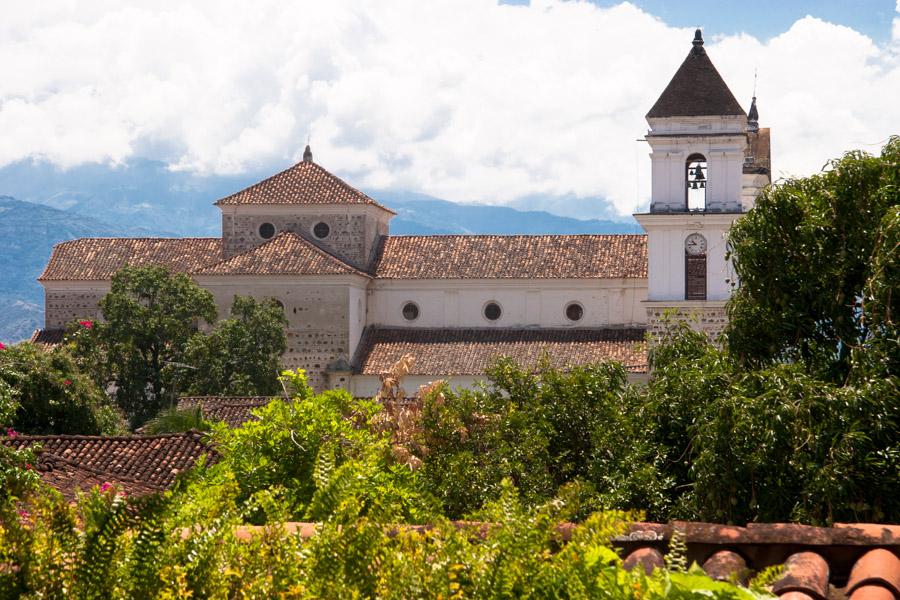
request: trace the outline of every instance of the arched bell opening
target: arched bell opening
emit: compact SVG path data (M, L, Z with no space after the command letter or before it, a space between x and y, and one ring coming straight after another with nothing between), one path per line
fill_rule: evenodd
M686 182L685 201L686 209L690 211L701 211L705 210L706 204L706 191L708 180L707 159L701 154L696 153L690 155L687 159L685 167L686 171L685 182Z

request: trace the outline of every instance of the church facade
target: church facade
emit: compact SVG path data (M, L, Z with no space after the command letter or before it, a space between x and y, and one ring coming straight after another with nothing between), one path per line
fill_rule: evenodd
M744 111L708 58L698 29L690 53L647 116L653 179L650 212L635 215L647 235L448 236L390 236L391 210L319 166L308 146L300 163L215 203L222 213L222 235L218 238L85 238L57 244L39 281L45 289L45 328L35 333L35 342L59 340L61 329L74 318L100 318L98 302L109 289L111 276L120 266L155 264L188 274L214 296L221 316L226 315L235 294L276 299L288 319L285 366L306 369L312 384L319 389L342 387L362 397L378 390L378 375L407 353L416 359L406 387L446 377L455 385L472 386L496 356L509 356L528 365L545 356L561 367L609 359L621 361L634 379L647 374L645 332L656 329L664 312L675 309L712 334L720 331L725 321L724 306L734 282L725 253L725 235L731 224L751 207L759 190L770 182L769 130L759 128L754 97L749 114Z

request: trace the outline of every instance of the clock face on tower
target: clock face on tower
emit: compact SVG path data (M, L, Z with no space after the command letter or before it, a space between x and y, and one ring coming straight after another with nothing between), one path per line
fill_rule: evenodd
M685 248L688 255L697 256L705 254L706 250L706 240L700 233L693 233L687 237L685 244Z

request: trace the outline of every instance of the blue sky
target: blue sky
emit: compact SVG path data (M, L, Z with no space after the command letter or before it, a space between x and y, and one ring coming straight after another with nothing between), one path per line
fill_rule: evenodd
M744 0L740 1L704 0L632 0L633 4L658 17L670 25L680 27L692 27L701 26L722 35L735 34L744 32L765 40L783 33L796 21L808 15L827 21L851 27L882 44L891 39L892 21L896 13L894 0ZM619 3L607 0L596 0L595 4L605 8ZM516 5L528 4L530 0L504 0L504 3Z
M851 148L877 152L889 135L900 133L900 5L888 0L808 2L762 0L737 2L637 0L632 3L544 0L513 6L494 0L255 0L181 0L175 4L152 0L5 0L0 29L0 166L22 160L46 161L63 168L88 163L118 164L137 157L161 160L178 170L218 174L275 172L299 160L309 137L318 162L358 187L423 193L449 200L535 208L575 217L624 216L645 205L650 193L648 147L637 141L646 131L645 115L689 51L695 25L703 26L708 54L739 101L748 109L757 71L761 126L771 128L775 177L805 176Z

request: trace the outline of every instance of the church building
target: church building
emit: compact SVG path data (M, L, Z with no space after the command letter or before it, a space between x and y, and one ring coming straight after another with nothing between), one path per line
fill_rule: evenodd
M45 289L45 328L35 333L34 342L57 342L66 323L78 318L101 318L97 302L109 291L111 277L121 265L159 265L188 274L215 297L220 316L226 315L236 294L276 299L288 317L286 367L305 369L316 389L345 388L358 397L372 395L378 390L378 375L407 353L416 358L406 389L440 378L450 379L453 386L471 386L498 355L531 365L545 355L561 368L608 359L620 361L635 380L647 376L646 332L656 329L664 312L675 309L711 335L720 332L725 322L724 305L735 281L726 257L725 235L732 223L751 208L760 189L770 183L769 130L759 128L755 97L747 115L709 59L698 29L689 54L647 115L652 177L650 212L634 215L647 235L473 235L393 236L388 232L394 212L324 169L307 146L301 162L267 179L215 202L223 218L220 238L85 238L57 244L39 280Z

